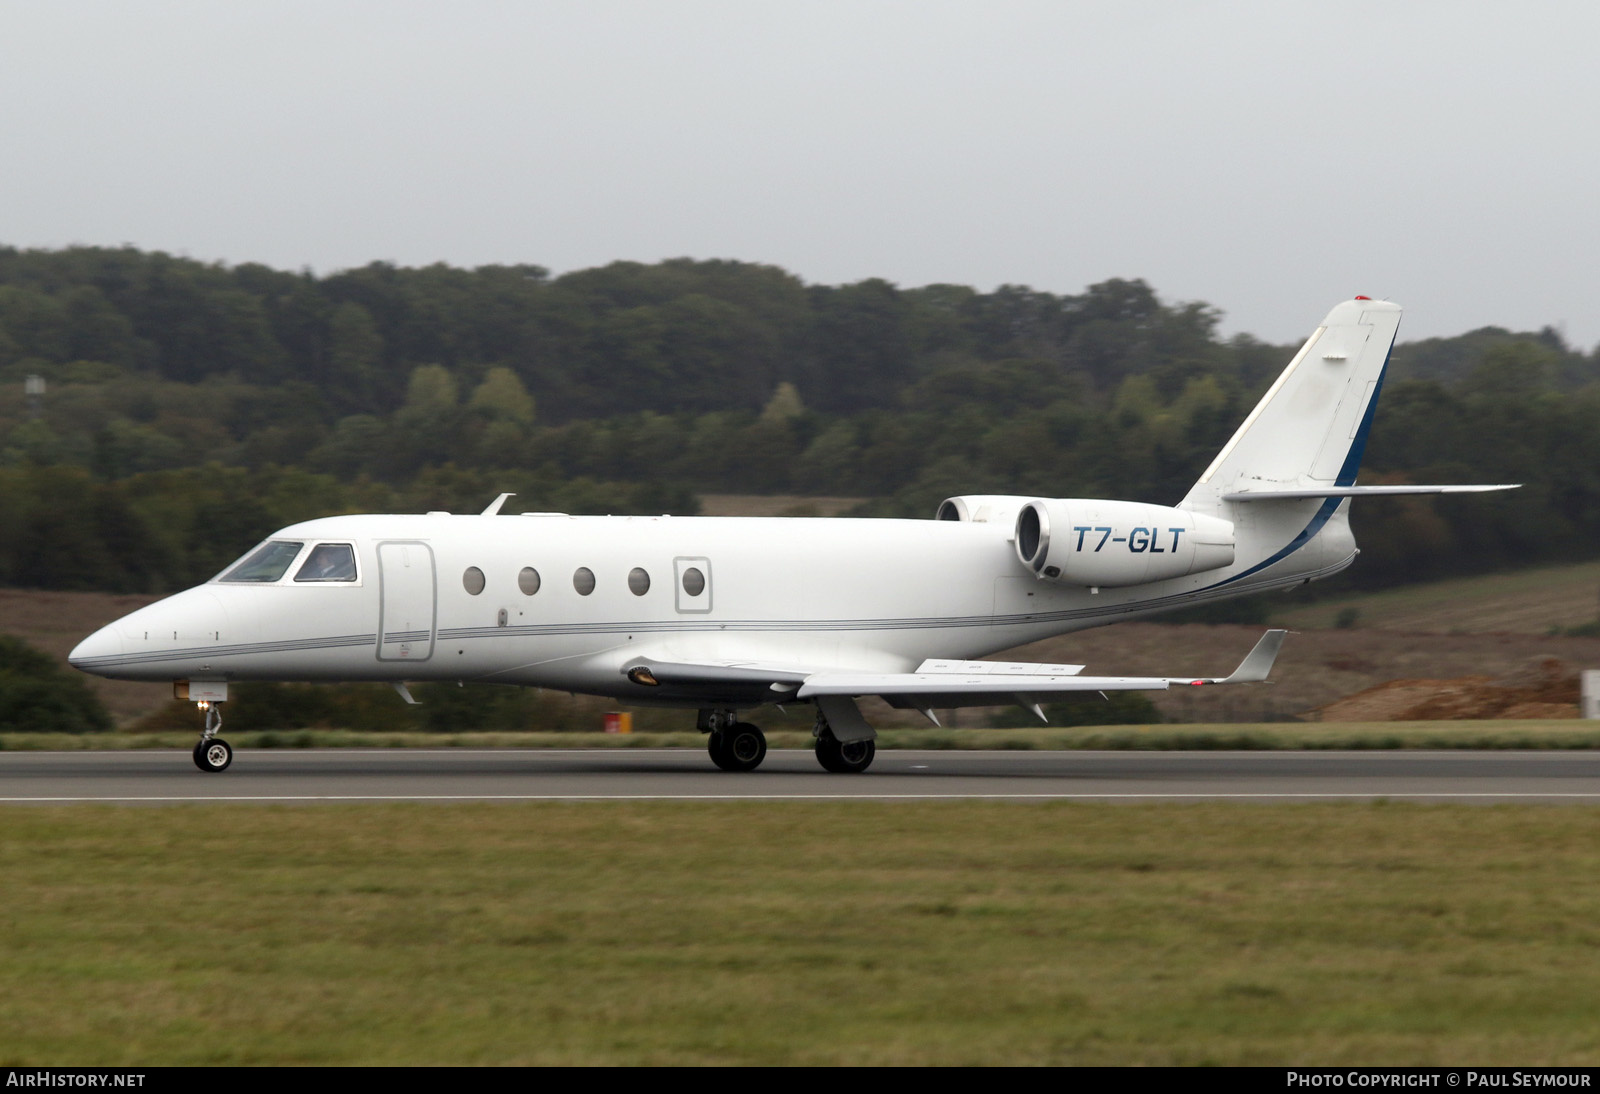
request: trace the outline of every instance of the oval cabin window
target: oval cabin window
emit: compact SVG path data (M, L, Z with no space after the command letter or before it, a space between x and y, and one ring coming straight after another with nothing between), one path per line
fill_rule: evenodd
M682 585L685 593L691 597L698 597L704 592L706 583L702 571L696 567L690 567L684 570L682 577Z
M638 597L646 594L650 587L650 578L647 572L643 568L635 567L630 572L628 576L628 585L631 592Z
M519 590L526 595L531 596L535 595L539 590L541 582L540 576L536 569L529 567L525 567L519 572L518 579Z
M575 590L581 595L585 596L590 595L594 590L596 585L595 574L588 567L581 567L574 573L573 582Z
M474 566L466 569L463 576L463 585L468 593L475 596L481 594L486 584L485 576L482 570Z

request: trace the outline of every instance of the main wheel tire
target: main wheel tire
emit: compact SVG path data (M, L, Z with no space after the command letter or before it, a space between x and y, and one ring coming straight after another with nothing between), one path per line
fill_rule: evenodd
M767 751L767 743L761 730L751 723L736 723L727 729L713 732L708 743L708 752L714 763L723 770L733 772L746 772L755 770L763 761Z
M843 743L834 738L831 732L825 732L817 738L816 756L819 763L824 769L832 773L849 774L865 772L875 758L875 742L871 740Z
M219 738L214 738L208 741L202 741L197 744L193 753L194 762L199 769L206 772L217 773L224 771L230 766L233 758L233 750L227 742Z
M707 737L707 748L708 754L713 762L718 768L726 769L726 739L722 730L713 730Z

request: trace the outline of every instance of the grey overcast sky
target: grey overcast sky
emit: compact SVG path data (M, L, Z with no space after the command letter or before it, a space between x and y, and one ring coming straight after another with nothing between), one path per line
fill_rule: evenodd
M1305 3L741 0L407 3L0 0L0 243L23 247L128 244L218 261L331 271L381 259L408 265L535 262L558 273L620 259L723 258L777 264L810 282L1021 284L1069 294L1108 277L1144 277L1167 300L1204 300L1225 312L1224 329L1284 342L1302 338L1336 300L1361 292L1406 304L1402 338L1448 335L1491 324L1526 330L1554 324L1583 349L1600 342L1600 4L1589 2Z

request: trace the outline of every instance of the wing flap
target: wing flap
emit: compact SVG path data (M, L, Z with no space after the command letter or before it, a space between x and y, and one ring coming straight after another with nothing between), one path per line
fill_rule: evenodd
M1017 696L1030 697L1056 693L1165 690L1174 685L1193 686L1265 682L1288 632L1275 629L1266 632L1230 676L1217 678L1177 677L1085 676L1073 672L961 672L857 673L823 672L808 676L795 694L797 698L875 695L917 706L984 705L982 701L1017 701ZM1014 664L1003 667L1011 668L1076 670L1080 667ZM1020 704L1032 707L1037 699Z
M835 714L851 726L846 732L859 733L853 698L878 695L895 706L928 711L935 707L1017 704L1038 712L1043 695L1167 689L1175 685L1193 686L1265 682L1288 632L1276 628L1265 633L1231 675L1223 677L1084 676L1080 665L925 660L914 673L810 671L793 666L744 661L683 663L637 660L622 670L633 684L661 688L677 697L705 695L708 702L759 703L798 699L815 701L831 724Z
M801 699L831 695L924 696L930 698L941 698L946 695L993 696L1008 697L1018 694L1136 690L1166 690L1172 683L1219 682L1164 678L1020 675L1000 676L916 673L894 674L840 673L820 673L807 678L796 694Z
M930 659L923 662L915 672L925 674L943 674L948 673L968 675L986 674L1003 675L1075 675L1082 672L1085 666L1079 665L1019 663L981 661L963 661Z

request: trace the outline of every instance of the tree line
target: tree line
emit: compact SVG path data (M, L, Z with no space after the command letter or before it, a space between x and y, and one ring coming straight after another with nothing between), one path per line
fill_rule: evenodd
M828 494L871 497L864 513L928 517L942 496L979 492L1177 500L1294 352L1247 337L1219 338L1217 311L1201 303L1166 303L1142 280L1112 280L1066 296L1009 285L988 293L961 286L810 285L775 267L724 261L621 263L553 278L537 266L401 268L379 263L327 276L206 263L130 249L0 250L0 584L161 592L203 579L271 530L297 519L336 512L477 508L502 490L516 490L525 509L694 513L699 492ZM1479 499L1363 501L1354 514L1365 556L1351 578L1366 585L1591 554L1600 525L1600 354L1573 350L1551 329L1527 334L1490 329L1396 347L1362 481L1526 481L1524 491ZM30 374L46 380L42 399L23 391Z

